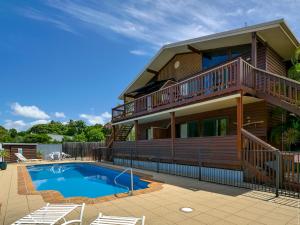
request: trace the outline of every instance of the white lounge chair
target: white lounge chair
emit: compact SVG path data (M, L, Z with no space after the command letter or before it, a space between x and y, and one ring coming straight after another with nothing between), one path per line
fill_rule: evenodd
M12 225L35 224L40 224L53 225L57 223L58 221L62 220L65 222L61 225L65 225L73 223L77 223L82 224L83 213L85 205L84 202L82 205L70 204L69 205L63 204L50 204L48 203L47 205L20 219L12 224ZM71 212L77 208L77 207L81 207L80 218L76 220L74 220L66 221L65 217Z
M61 152L61 159L64 159L72 157L70 156L72 155L67 154L63 152Z
M19 161L24 162L28 162L37 161L41 161L41 159L28 159L25 157L20 153L15 153L15 156L19 159L16 161L21 162Z
M49 154L50 161L51 160L62 160L70 157L72 156L63 152L53 152Z
M103 213L99 213L99 215L97 219L90 224L93 225L130 225L135 225L140 221L141 221L141 225L144 225L145 223L145 216L141 217L142 218L129 217L125 217L109 216L105 216L101 214Z

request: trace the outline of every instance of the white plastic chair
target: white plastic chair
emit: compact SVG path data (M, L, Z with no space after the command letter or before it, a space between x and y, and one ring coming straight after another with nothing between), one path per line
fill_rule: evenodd
M144 225L145 223L145 216L140 217L142 218L129 217L125 217L109 216L105 216L101 213L99 213L99 215L97 219L90 224L93 225L105 225L109 224L114 225L135 225L140 221L141 221L141 225Z
M15 153L15 156L19 159L16 161L21 162L19 161L24 162L39 161L41 161L41 159L28 159L25 157L20 153Z
M50 204L48 203L47 205L20 219L12 224L12 225L35 224L41 224L52 225L56 224L59 220L64 220L64 224L63 222L62 225L72 224L73 223L77 223L82 224L83 213L85 205L84 202L82 205L70 204L69 205L65 204ZM65 217L70 213L78 207L81 207L80 218L75 220L66 221Z

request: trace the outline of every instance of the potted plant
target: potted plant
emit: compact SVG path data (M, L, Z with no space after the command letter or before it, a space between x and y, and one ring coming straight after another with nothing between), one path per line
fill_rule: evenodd
M0 150L0 157L2 160L2 162L0 162L0 168L1 170L5 170L7 167L7 162L5 162L5 157L8 157L9 155L9 153L5 150Z

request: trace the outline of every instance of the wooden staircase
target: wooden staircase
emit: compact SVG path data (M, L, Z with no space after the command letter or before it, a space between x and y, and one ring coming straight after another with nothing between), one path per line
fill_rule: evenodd
M242 129L242 163L243 169L245 173L245 181L250 182L255 184L266 185L273 187L276 185L276 176L277 168L276 170L277 163L276 153L278 155L279 150L270 145L244 129Z
M109 148L111 148L112 145L115 138L115 141L126 141L126 140L134 125L132 124L123 124L119 126L121 127L117 127L115 131L115 137L114 139L113 134L110 135L107 142L106 146Z
M300 82L287 78L288 77L278 75L255 67L243 60L241 68L242 72L242 86L244 91L247 92L272 104L280 107L299 116L300 116Z

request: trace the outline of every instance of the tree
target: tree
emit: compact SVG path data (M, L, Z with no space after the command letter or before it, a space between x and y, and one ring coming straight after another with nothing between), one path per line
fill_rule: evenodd
M66 133L64 134L71 136L73 136L77 134L81 134L85 130L86 126L85 122L81 120L76 121L70 120L68 124L67 123Z
M299 48L297 49L296 49L294 54L291 60L292 66L289 70L288 72L289 78L299 81L300 81L300 48Z
M24 136L24 142L27 143L51 143L51 138L46 134L28 134Z
M13 128L9 130L9 134L11 138L16 138L16 137L18 134L17 130Z
M4 127L0 126L0 142L11 142L12 138L10 137L9 133Z
M105 139L105 136L103 132L102 125L101 127L99 126L93 126L95 127L90 127L86 128L86 135L87 141L92 142L97 142L101 141Z
M84 133L80 133L82 134L76 134L73 139L74 142L86 142L87 141L86 137Z

